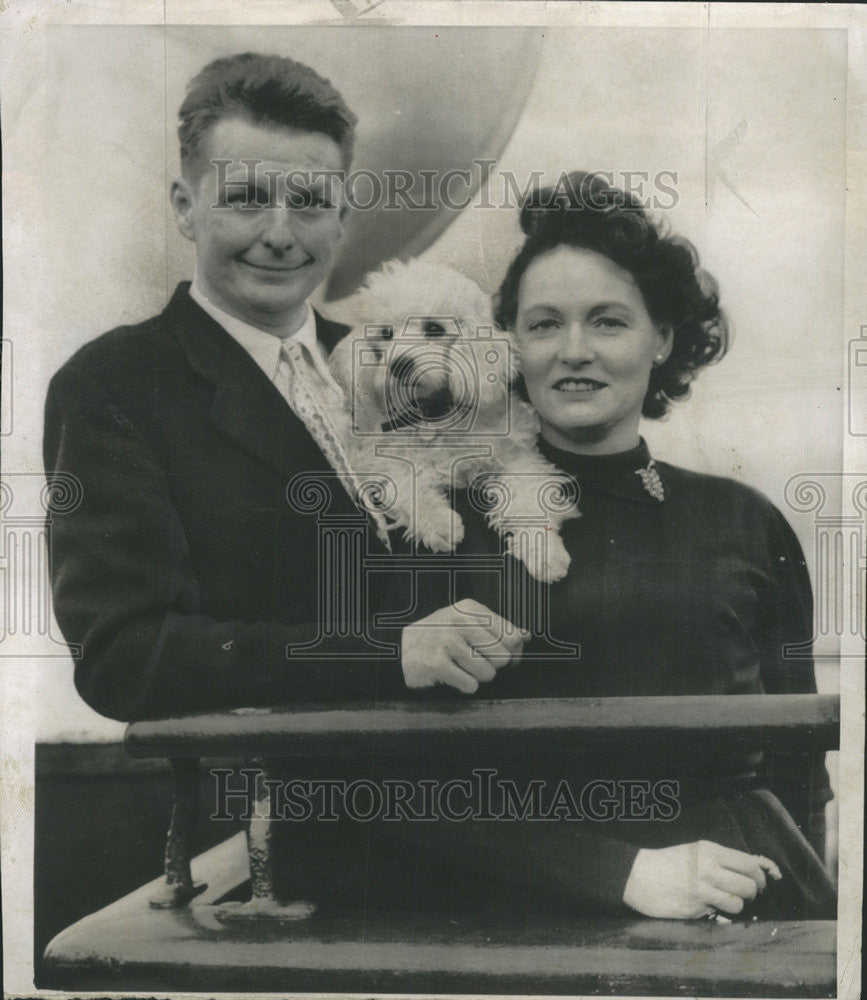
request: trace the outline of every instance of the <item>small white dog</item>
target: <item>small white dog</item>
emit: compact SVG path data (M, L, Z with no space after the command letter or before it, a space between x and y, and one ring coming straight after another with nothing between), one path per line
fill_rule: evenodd
M532 408L509 391L517 372L517 347L508 333L495 329L489 300L475 283L454 270L416 260L409 263L390 262L367 279L356 300L356 325L330 356L331 372L344 390L347 410L340 422L345 434L344 447L361 493L387 519L389 529L399 528L434 552L452 551L463 538L464 524L450 506L450 490L469 488L471 501L480 503L489 524L506 538L507 550L525 563L532 576L549 583L564 577L571 561L558 532L563 521L579 516L573 482L542 457L536 447L539 422Z

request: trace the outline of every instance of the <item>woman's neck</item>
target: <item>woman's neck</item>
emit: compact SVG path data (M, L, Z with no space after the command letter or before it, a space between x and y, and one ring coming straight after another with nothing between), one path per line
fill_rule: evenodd
M572 429L565 431L543 421L541 428L541 435L544 440L559 450L581 455L603 455L623 453L635 449L641 443L637 427L633 428L617 429L617 433L611 433L611 429L597 427Z

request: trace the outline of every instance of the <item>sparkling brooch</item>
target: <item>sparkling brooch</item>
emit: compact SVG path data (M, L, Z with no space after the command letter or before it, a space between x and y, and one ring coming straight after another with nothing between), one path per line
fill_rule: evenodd
M644 490L652 497L662 503L665 499L665 492L664 487L655 466L655 461L651 459L646 468L635 470L635 474L640 476Z

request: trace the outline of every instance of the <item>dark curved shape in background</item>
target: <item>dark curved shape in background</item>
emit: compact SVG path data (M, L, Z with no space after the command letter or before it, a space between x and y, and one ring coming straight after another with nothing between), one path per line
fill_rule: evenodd
M485 173L474 161L499 159L522 114L541 58L540 29L489 28L399 29L371 34L363 40L366 60L357 59L340 74L362 74L363 80L355 87L346 87L343 91L360 118L353 171L370 171L381 180L383 197L374 209L354 211L341 253L335 263L324 294L327 301L340 299L354 292L365 275L389 258L409 259L428 249L461 212L442 204L438 196L426 198L419 171L433 171L437 181L449 171L461 170L470 172L469 185L456 177L448 188L453 203L461 204L477 193ZM385 171L406 171L415 179L408 193L416 204L435 203L435 207L411 208L398 196L391 203L405 206L387 209ZM355 202L370 201L375 189L367 180L358 183ZM363 101L352 101L353 92L363 96Z

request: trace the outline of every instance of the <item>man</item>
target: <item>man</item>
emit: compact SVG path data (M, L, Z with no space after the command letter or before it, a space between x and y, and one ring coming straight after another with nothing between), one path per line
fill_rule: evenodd
M74 677L81 696L99 713L125 720L255 704L406 697L407 690L444 681L471 691L520 652L520 640L500 649L493 633L444 608L433 621L448 635L455 661L464 664L459 686L450 657L431 658L428 631L414 628L399 659L393 655L358 657L373 597L356 612L364 619L323 624L316 597L323 581L316 513L291 502L294 477L308 475L327 485L329 515L364 521L350 494L335 476L342 457L318 422L336 400L326 356L347 329L314 313L306 300L325 277L347 222L339 178L350 166L356 120L337 91L313 71L288 59L248 54L213 61L192 81L180 111L181 177L172 184L171 201L180 231L196 245L195 280L179 285L163 313L141 324L117 328L81 348L54 376L47 396L44 447L46 474L74 474L82 485L82 503L73 510L52 512L51 566L56 617L67 639L82 646ZM305 869L318 893L330 879L338 898L354 872L353 891L365 896L372 884L390 890L395 835L409 844L403 860L416 865L415 829L381 830L381 864L370 878L364 827L310 823ZM369 552L383 552L381 523L365 538ZM321 637L314 657L298 650ZM487 647L486 656L471 656L473 642ZM397 888L409 893L416 881L408 876Z
M371 698L403 688L398 662L287 657L287 648L315 641L321 623L316 605L317 515L292 509L286 489L299 472L322 476L330 485L330 514L360 514L321 450L309 407L326 409L337 391L325 364L329 351L347 330L315 314L306 300L325 277L347 221L338 178L350 165L356 120L336 89L309 68L280 57L245 54L213 61L192 81L180 111L181 177L172 184L171 199L179 230L196 245L195 281L179 285L163 314L138 325L115 329L83 347L55 374L47 399L44 452L47 473L68 472L80 479L84 500L75 511L53 514L52 568L56 617L68 641L83 645L74 678L79 692L96 711L123 720L202 709L324 697ZM343 638L316 647L319 653L357 652L360 622L349 622Z
M79 350L52 379L46 406L44 453L46 473L72 473L83 487L83 502L73 511L52 513L52 572L55 615L68 641L83 646L74 677L81 696L100 713L122 720L266 703L399 697L409 688L454 681L452 661L431 662L425 641L406 644L402 665L394 655L362 657L376 647L360 637L367 631L378 578L363 579L355 562L350 586L365 586L363 602L350 601L364 620L323 621L316 595L332 586L320 550L316 513L292 502L294 477L307 474L326 484L329 516L361 517L338 445L323 427L340 391L325 366L328 353L348 330L314 313L306 300L325 277L348 220L340 179L350 167L357 119L328 81L292 59L248 53L212 61L191 83L180 111L181 177L172 184L171 201L180 231L196 245L195 281L179 285L163 314L138 325L113 330ZM510 660L520 643L471 658L471 647L497 638L456 612L439 615L473 686ZM365 541L368 553L383 552L381 520ZM317 656L303 654L313 642Z

